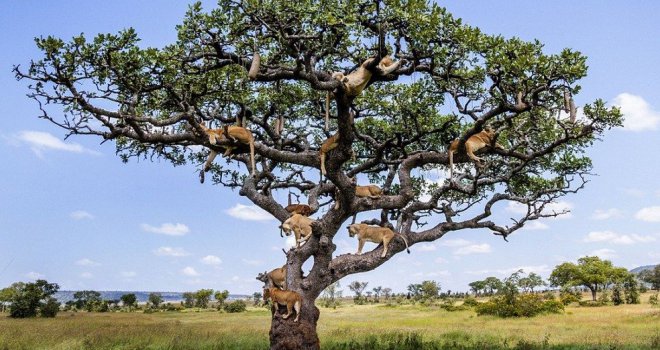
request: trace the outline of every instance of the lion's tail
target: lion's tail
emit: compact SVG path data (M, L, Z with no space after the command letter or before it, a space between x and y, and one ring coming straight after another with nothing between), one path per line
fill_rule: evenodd
M401 237L403 240L406 246L406 250L409 255L410 253L409 246L407 240L404 235L403 235L399 233L396 234Z

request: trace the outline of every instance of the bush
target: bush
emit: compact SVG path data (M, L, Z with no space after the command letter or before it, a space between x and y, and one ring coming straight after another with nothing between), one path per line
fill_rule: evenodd
M600 301L585 300L587 301L580 301L579 304L580 306L587 307L599 307L607 305L607 304L599 300Z
M509 298L502 296L493 297L490 301L477 305L476 309L477 315L493 315L501 317L532 317L544 313L561 313L564 309L564 305L560 302L552 300L544 301L540 295L534 294L524 294Z
M246 311L247 304L242 300L237 300L230 303L225 304L224 309L226 312L231 313L237 313Z
M162 306L166 311L180 311L185 310L185 307L183 305L177 304L168 303Z
M55 298L51 297L46 300L46 301L40 308L40 316L42 317L49 318L56 317L57 313L59 312L60 304Z
M652 295L649 298L649 302L651 305L658 306L659 304L659 294L657 293Z
M578 291L567 288L562 288L560 292L560 300L563 305L568 305L572 303L577 302L579 303L581 300L581 293Z
M445 298L440 305L441 308L445 310L450 312L455 311L461 311L466 310L470 307L464 304L457 306L455 304L455 300L451 298Z
M467 296L463 301L463 305L470 307L474 307L479 305L480 303L472 296Z

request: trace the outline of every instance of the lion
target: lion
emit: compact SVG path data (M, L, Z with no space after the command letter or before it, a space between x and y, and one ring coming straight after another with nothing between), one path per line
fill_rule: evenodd
M286 319L291 315L293 308L296 312L296 317L293 322L298 322L302 303L302 297L299 293L292 291L283 291L276 288L270 288L263 288L263 300L267 302L269 298L271 302L271 310L274 315L277 315L277 311L278 307L277 304L282 305L286 305L287 309L287 314L281 318Z
M404 241L408 254L410 252L407 240L404 236L386 227L372 226L361 223L359 224L352 224L348 226L349 236L352 237L357 236L359 242L358 249L356 254L360 255L365 242L382 243L384 248L380 258L383 258L386 256L388 249L388 243L396 236L400 236Z
M280 226L281 232L283 231L286 235L286 236L290 236L293 231L296 241L296 248L300 248L300 243L307 241L311 235L312 231L311 225L314 221L314 220L302 215L298 214L293 214L292 216L283 222Z

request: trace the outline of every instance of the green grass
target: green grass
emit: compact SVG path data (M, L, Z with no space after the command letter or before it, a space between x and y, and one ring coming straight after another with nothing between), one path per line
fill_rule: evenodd
M652 308L649 304L613 306L594 308L567 307L565 314L540 316L528 319L501 319L493 317L478 316L472 311L447 312L441 309L409 305L391 307L381 304L361 305L346 304L336 309L322 309L318 328L322 349L591 349L660 349L660 308ZM56 319L11 319L0 315L0 350L11 349L187 349L264 349L268 347L268 333L270 325L270 312L264 308L249 308L247 313L231 314L209 311L202 312L124 313L60 313Z

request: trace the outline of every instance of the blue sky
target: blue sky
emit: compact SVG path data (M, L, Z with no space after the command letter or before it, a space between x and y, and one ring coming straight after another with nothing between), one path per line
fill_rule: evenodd
M285 241L278 235L277 222L258 212L238 193L216 186L198 184L195 165L174 168L167 162L134 161L124 164L114 155L114 145L93 138L73 137L63 141L64 131L38 118L37 104L26 98L25 83L15 81L10 67L41 57L32 42L35 36L53 35L67 39L82 32L90 36L134 26L146 46L162 46L176 39L174 26L180 22L187 6L183 1L66 1L67 5L33 0L0 3L0 170L0 288L16 281L42 278L59 283L63 289L188 291L202 288L227 289L234 293L251 293L261 288L255 274L283 265ZM440 282L444 290L467 290L467 283L490 276L503 277L520 268L547 276L555 265L589 254L611 259L616 265L632 268L641 265L660 263L660 193L658 151L660 147L660 64L660 28L655 17L660 11L659 2L545 1L453 1L441 2L454 14L487 33L541 40L550 54L569 46L588 55L589 76L580 82L584 89L575 101L580 105L601 98L621 107L627 118L625 127L611 131L589 151L596 174L579 194L566 197L557 206L571 208L571 213L562 218L542 221L512 235L508 243L483 231L452 232L436 243L413 246L411 255L401 254L374 271L344 278L343 286L354 280L369 281L369 288L380 285L402 292L408 284L431 278ZM339 254L356 251L357 243L341 232L336 239ZM496 215L502 218L512 217L516 207L500 207ZM214 1L205 1L205 8L213 7Z

